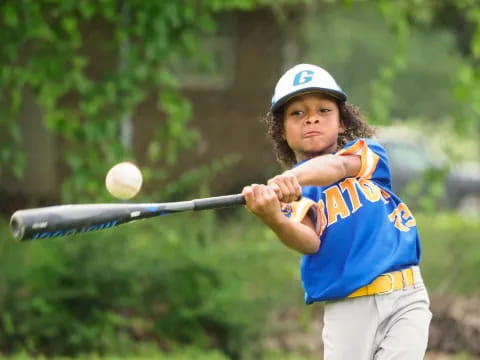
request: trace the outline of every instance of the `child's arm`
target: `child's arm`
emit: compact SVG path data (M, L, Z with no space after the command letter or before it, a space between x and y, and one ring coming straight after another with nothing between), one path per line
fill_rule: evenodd
M325 186L336 182L346 177L353 177L359 173L361 166L361 159L359 155L346 155L338 156L329 154L316 157L298 166L291 170L294 174L301 185L314 185Z
M279 197L282 201L287 203L298 199L301 195L300 185L305 186L309 185L318 186L325 186L333 183L346 177L351 177L357 175L361 168L361 160L359 155L347 155L337 156L329 154L315 157L304 163L294 168L274 177L268 181L268 185L272 186Z
M287 246L304 254L309 254L314 253L319 249L320 243L319 236L315 233L313 221L306 215L301 224L287 218L282 214L280 203L276 194L271 186L253 184L244 188L242 192L245 196L247 208L261 219L265 224L271 228L282 242Z

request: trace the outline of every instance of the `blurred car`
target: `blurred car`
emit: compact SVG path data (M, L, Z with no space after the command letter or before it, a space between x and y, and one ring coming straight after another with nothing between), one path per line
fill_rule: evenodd
M440 181L444 188L438 201L439 206L447 209L458 210L464 213L471 213L480 214L480 162L459 162L450 164L445 155L440 151L431 151L421 139L412 137L406 138L397 133L393 133L388 136L381 136L378 140L386 149L390 163L392 175L392 186L395 193L404 196L408 194L408 187L416 184L416 198L411 199L412 193L408 199L409 206L413 201L413 207L418 206L420 197L428 194L431 187L435 181Z

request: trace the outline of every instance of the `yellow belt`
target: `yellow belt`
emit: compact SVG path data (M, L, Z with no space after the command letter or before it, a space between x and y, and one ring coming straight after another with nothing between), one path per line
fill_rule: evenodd
M374 281L367 285L358 289L349 295L348 298L353 298L363 296L381 294L387 294L396 290L402 289L406 286L414 284L414 279L412 267L407 269L402 271L397 271L383 274L376 278Z

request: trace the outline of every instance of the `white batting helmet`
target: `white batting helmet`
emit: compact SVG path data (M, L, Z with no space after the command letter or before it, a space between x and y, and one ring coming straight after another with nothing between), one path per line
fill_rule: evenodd
M275 88L270 111L272 112L276 110L287 101L300 94L319 91L324 92L342 101L346 101L347 97L346 93L339 86L331 75L324 69L314 65L308 64L298 64L286 72L279 80Z

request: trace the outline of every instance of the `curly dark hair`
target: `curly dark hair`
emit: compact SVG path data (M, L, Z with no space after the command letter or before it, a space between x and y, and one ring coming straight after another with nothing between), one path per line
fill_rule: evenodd
M341 101L332 97L332 99L336 101L339 108L340 119L346 130L338 136L337 141L338 147L341 148L348 142L358 138L370 138L374 136L376 132L375 128L367 124L358 107L346 101ZM263 121L267 126L267 133L270 137L273 143L277 159L284 167L289 168L293 166L297 161L294 152L289 146L287 142L283 137L283 110L286 104L273 112L269 112Z

